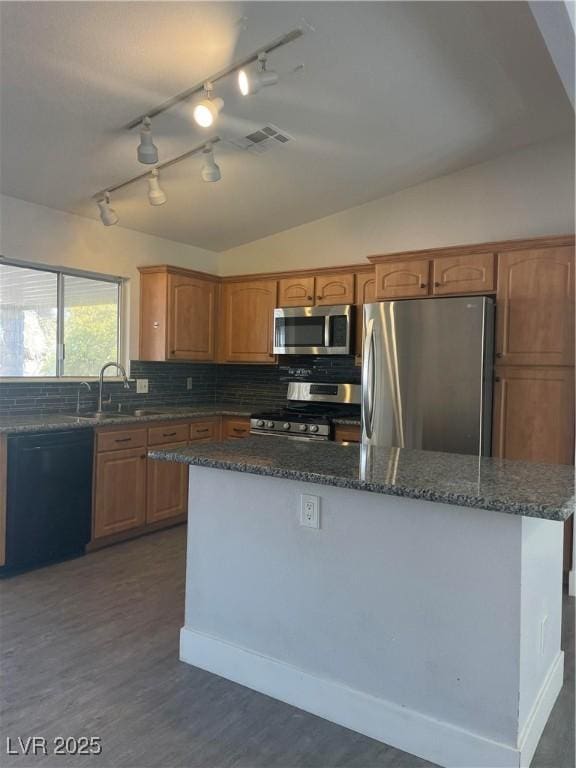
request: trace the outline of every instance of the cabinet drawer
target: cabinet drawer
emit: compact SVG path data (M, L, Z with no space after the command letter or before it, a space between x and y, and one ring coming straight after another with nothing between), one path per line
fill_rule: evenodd
M190 424L190 432L189 439L193 441L206 440L215 440L218 435L218 423L215 421L200 421L198 422L194 422Z
M157 426L148 429L148 445L153 446L167 443L184 442L188 441L188 423L178 423L176 424L167 424L163 426Z
M361 440L361 430L359 425L352 425L336 424L334 438L336 442L350 442L359 443Z
M248 437L250 434L250 420L247 418L231 418L223 420L223 439Z
M126 449L137 448L146 446L147 436L147 431L144 427L139 429L105 430L97 432L97 451L101 452Z

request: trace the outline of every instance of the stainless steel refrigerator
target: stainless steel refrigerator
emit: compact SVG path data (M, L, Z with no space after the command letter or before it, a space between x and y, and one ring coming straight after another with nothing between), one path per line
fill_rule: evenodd
M491 428L493 340L494 332L494 303L487 296L389 301L365 305L362 382L362 441L365 446L391 446L490 456Z

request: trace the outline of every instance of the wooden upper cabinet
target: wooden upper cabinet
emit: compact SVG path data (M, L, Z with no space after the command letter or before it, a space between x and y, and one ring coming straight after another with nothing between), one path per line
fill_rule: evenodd
M315 280L314 276L297 276L290 278L284 278L279 280L278 285L278 307L286 307L314 306L315 301Z
M140 332L139 359L159 361L168 360L187 360L210 361L215 359L215 335L217 280L196 272L165 266L140 268Z
M467 255L435 258L433 262L433 295L443 295L480 292L480 293L492 292L495 288L495 261L493 252Z
M256 280L224 283L222 290L220 359L224 362L248 362L274 364L276 360L273 351L273 317L277 296L277 280Z
M570 367L543 368L526 366L513 367L497 367L495 381L492 452L494 456L509 459L551 463L572 464L574 456L574 369Z
M572 365L574 361L574 249L571 245L554 248L499 253L496 325L496 356L499 363L509 365Z
M430 260L426 259L410 259L402 261L385 261L376 264L376 289L375 296L377 300L383 300L401 298L409 298L427 296L429 288Z
M216 286L215 282L179 275L170 275L168 286L168 355L170 359L214 361L215 339L215 310Z
M320 306L350 304L354 302L354 273L333 273L331 274L321 274L315 277L316 293L316 298L315 303Z

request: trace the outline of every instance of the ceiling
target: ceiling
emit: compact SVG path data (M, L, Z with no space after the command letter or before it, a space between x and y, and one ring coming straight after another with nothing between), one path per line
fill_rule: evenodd
M215 147L223 178L218 184L201 182L199 158L193 158L163 171L161 181L169 201L162 207L148 206L145 180L113 195L122 226L218 252L377 198L422 181L489 159L518 147L568 133L573 127L573 112L526 2L320 2L242 3L198 2L5 2L0 4L1 140L0 150L2 193L93 218L99 217L91 195L145 170L136 160L137 135L122 128L133 118L293 28L304 24L305 35L269 57L271 65L282 75L279 84L246 99L237 94L233 77L216 88L226 103L216 130L223 139L235 139L269 122L290 133L293 142L256 156L224 141ZM162 162L195 146L207 137L192 121L189 103L156 118L152 126Z

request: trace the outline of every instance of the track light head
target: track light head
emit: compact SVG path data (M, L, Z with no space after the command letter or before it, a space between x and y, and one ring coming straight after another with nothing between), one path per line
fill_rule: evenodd
M219 97L212 98L212 84L206 83L204 89L205 97L193 107L193 118L198 125L205 128L210 127L214 124L217 119L219 114L223 107L224 103L223 99Z
M201 171L202 179L206 182L218 182L221 178L221 170L215 160L213 149L211 144L207 144L202 151L203 163Z
M265 53L258 56L257 71L251 71L244 69L239 70L238 75L238 86L241 94L245 96L254 94L264 87L273 85L277 83L279 79L278 74L273 70L266 69L267 58Z
M151 129L151 120L147 117L143 120L140 132L140 143L137 152L138 162L145 164L154 164L158 162L158 150L153 141Z
M163 205L167 200L166 194L159 184L159 170L156 168L149 173L148 180L149 187L148 192L148 198L151 205L156 206Z
M115 210L110 205L110 196L108 192L106 192L104 197L96 201L98 206L102 223L106 226L111 226L117 224L119 220L119 218Z

